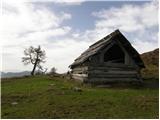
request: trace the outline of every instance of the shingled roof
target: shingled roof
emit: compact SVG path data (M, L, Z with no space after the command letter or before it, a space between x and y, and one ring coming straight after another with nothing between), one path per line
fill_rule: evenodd
M140 57L139 53L135 50L129 42L123 35L119 30L115 30L115 31L98 41L90 46L89 47L86 51L85 51L76 59L75 60L69 67L72 68L78 65L83 63L89 59L91 57L96 54L97 54L104 48L108 45L115 39L117 38L117 39L128 52L128 53L133 59L138 66L143 68L145 67L143 62Z

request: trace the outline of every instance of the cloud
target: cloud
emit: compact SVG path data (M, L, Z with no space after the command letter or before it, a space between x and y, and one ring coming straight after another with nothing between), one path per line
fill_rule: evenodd
M69 70L68 66L74 61L74 59L78 57L84 50L88 48L88 46L92 43L85 41L78 40L76 42L75 39L64 37L66 38L62 38L63 40L57 38L52 42L41 45L43 50L47 51L46 52L47 57L47 61L43 66L48 68L49 71L52 67L56 67L60 73L67 72L65 71ZM24 48L28 48L27 44L26 47L22 48L24 47L12 46L5 47L5 51L3 54L3 61L7 61L3 63L3 70L8 71L17 71L17 69L14 69L18 67L18 71L23 71L24 69L24 67L21 61L21 57L24 56L23 53ZM32 66L30 64L29 66L25 66L25 70L31 70L32 68ZM11 61L14 61L14 64L9 64L13 62ZM37 45L34 45L34 47L37 47L38 43Z
M152 42L152 43L149 41L145 41L135 40L137 41L132 44L133 46L133 48L134 46L136 50L137 49L140 53L144 53L144 50L146 53L149 49L149 51L153 50L158 47L158 46L157 42Z
M94 29L89 29L84 32L74 30L71 26L63 25L64 21L71 20L73 15L64 11L55 12L46 6L35 4L34 2L43 1L39 0L30 0L25 2L25 0L20 0L19 2L13 3L15 1L7 0L3 5L3 16L2 20L3 24L1 32L1 43L3 46L2 52L3 54L3 71L14 71L31 70L32 66L26 66L24 67L21 61L21 57L23 56L23 50L31 45L37 48L37 45L41 45L46 52L47 56L47 61L43 66L48 68L55 67L58 69L58 72L65 72L68 70L68 66L86 49L88 48L88 46L97 41L116 29L119 28L137 50L141 53L151 50L158 46L158 10L157 4L153 2L141 5L125 5L121 7L117 8L113 7L109 9L103 9L99 11L95 11L91 14L96 18ZM54 2L54 3L63 5L63 3L68 1L63 0ZM74 5L74 1L72 0L68 3ZM84 2L80 0L79 3Z
M44 45L44 48L47 52L47 57L48 55L47 60L48 60L46 64L46 66L55 67L59 70L57 71L62 73L70 69L67 67L74 62L74 59L78 57L84 50L88 48L88 46L92 43L86 42L88 41L84 41L78 40L80 41L75 41L75 39L69 38L63 38L63 40L60 40L56 42L51 43L53 44L48 44Z
M23 56L23 50L28 47L32 45L36 47L38 45L42 45L50 44L49 39L53 39L53 40L58 37L62 37L66 35L70 32L72 28L70 26L66 26L62 25L63 22L72 18L72 15L63 11L59 12L58 14L53 11L49 10L47 7L43 6L38 6L35 4L27 2L17 2L13 4L12 3L7 1L8 2L4 2L3 7L3 17L1 17L2 23L2 28L0 32L1 36L1 46L3 46L2 53L3 57L3 69L6 70L13 70L13 68L18 68L15 66L19 66L19 70L23 70L24 68L24 67L21 61L21 57ZM10 64L12 63L10 60L14 61L15 64ZM26 69L31 67L29 66L25 67Z
M154 1L152 2L146 3L142 5L130 5L128 4L118 8L113 7L109 9L103 9L99 11L93 12L92 15L97 18L96 22L95 23L95 28L94 30L90 30L86 32L89 35L94 39L94 38L99 39L105 36L116 29L120 29L121 32L125 34L134 45L137 46L137 49L140 53L148 51L158 47L158 36L156 35L158 32L158 5L156 1ZM145 43L146 47L143 49L138 46L138 45L143 46L143 41L147 42Z
M120 8L112 8L108 10L104 10L97 12L93 12L93 15L99 18L101 18L101 20L96 22L96 26L97 28L112 27L116 27L124 31L125 32L133 32L139 30L144 30L144 29L152 27L157 26L158 22L158 5L153 2L151 3L147 3L141 6L133 5L125 5Z
M69 26L61 26L61 24L63 21L71 19L72 16L70 14L63 12L62 12L59 14L58 15L52 11L51 11L45 7L41 6L37 7L36 5L29 3L20 3L20 2L16 4L5 3L3 7L3 11L4 11L2 19L2 28L1 32L2 36L1 36L3 40L2 43L3 46L11 44L11 45L22 44L28 41L33 41L37 39L40 43L45 41L47 38L55 36L59 36L67 34L71 29Z
M59 20L59 18L52 12L51 12L44 7L38 8L36 8L33 4L27 3L10 4L6 3L5 5L4 3L4 11L3 18L4 22L3 31L5 32L20 33L26 31L33 31L49 29L51 27L58 27L60 23L63 20ZM9 9L12 8L12 10ZM11 27L6 27L9 26Z
M56 13L52 11L45 6L38 6L30 2L17 2L13 5L12 2L6 2L3 6L3 11L4 11L2 20L3 24L2 28L1 33L2 42L1 43L3 47L2 54L2 58L3 62L2 67L3 71L16 71L31 70L33 65L25 66L25 69L20 57L24 56L23 55L23 50L31 45L35 47L39 45L46 51L47 57L47 62L43 66L48 68L55 67L58 69L58 72L64 72L68 70L68 67L74 60L77 57L89 46L89 42L79 40L79 33L73 33L71 27L62 24L64 21L72 19L72 15L63 11ZM14 64L11 63L14 62Z

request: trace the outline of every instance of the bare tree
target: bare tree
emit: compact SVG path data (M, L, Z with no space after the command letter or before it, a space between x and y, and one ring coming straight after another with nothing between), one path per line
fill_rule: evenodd
M44 68L42 72L44 73L42 74L46 74L46 73L48 69L49 68Z
M50 73L51 74L55 74L57 70L55 67L52 67Z
M41 63L44 63L45 61L46 55L44 50L41 50L41 47L39 46L36 48L35 48L32 46L30 46L30 47L24 50L24 53L25 57L22 57L22 63L23 61L24 65L33 64L33 68L31 72L31 76L32 74L33 76L37 66L39 69L42 69Z
M49 68L46 68L38 67L38 69L35 74L40 75L45 75L48 69Z

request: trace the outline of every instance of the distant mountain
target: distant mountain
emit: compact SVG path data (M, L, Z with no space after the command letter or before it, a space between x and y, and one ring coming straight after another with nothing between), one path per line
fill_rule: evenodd
M152 65L159 66L159 48L156 49L152 51L141 54L141 57L144 62L145 65Z
M24 71L22 72L1 72L1 78L6 78L17 77L21 77L26 75L30 75L30 71Z

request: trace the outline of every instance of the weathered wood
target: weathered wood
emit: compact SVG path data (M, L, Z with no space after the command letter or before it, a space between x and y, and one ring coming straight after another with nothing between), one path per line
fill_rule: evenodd
M114 74L112 75L117 74L137 74L137 71L114 71L106 70L108 71L96 70L91 70L93 71L88 71L89 74Z
M73 71L72 74L82 74L82 71Z
M137 71L114 71L110 70L106 73L119 74L137 74Z
M137 81L141 81L136 78L92 78L87 81L90 83L101 83L114 82L128 82Z
M89 77L90 78L98 77L101 78L137 78L138 77L137 74L90 74Z
M88 67L86 66L80 66L75 68L72 70L73 75L74 74L80 74L87 73L88 69Z
M89 72L87 71L72 71L72 74L87 74Z
M73 69L74 72L75 70L78 71L84 70L88 70L88 66L83 66L81 67L82 66L74 68Z
M76 69L71 71L77 71L78 72L82 71L86 71L88 70Z
M99 41L92 45L83 53L79 56L71 66L72 70L72 78L82 81L95 82L111 82L115 81L119 82L124 81L137 81L141 79L140 72L139 72L142 67L144 67L143 61L141 60L139 55L137 52L126 39L119 31L118 32L114 32L109 35L105 38Z
M103 66L101 67L97 66L99 67L91 66L87 69L90 70L123 70L127 71L125 70L129 71L136 70L136 68L132 68L128 67L127 68L121 67L107 67Z
M76 76L72 76L73 79L78 80L82 82L85 80L81 77Z
M102 53L108 52L106 50L106 49L113 44L113 43L120 47L120 49L118 49L123 51L121 52L128 53L129 56L127 56L124 58L126 62L124 63L128 64L132 65L130 66L134 65L129 63L132 63L134 61L137 66L138 67L143 68L144 66L143 62L140 57L138 53L131 45L127 39L122 35L120 31L119 30L118 34L115 34L115 30L114 32L97 42L92 45L84 52L80 55L70 67L72 68L81 64L85 62L89 59L95 55ZM117 54L115 50L113 54ZM102 57L103 57L104 54L99 55ZM99 61L101 61L100 59ZM118 50L117 51L118 53ZM131 60L133 61L130 61Z
M88 75L86 74L72 74L72 78L76 80L80 80L82 82L86 81L88 77Z
M88 74L71 74L74 76L84 77L88 77Z
M88 66L91 67L89 66L98 67L111 67L124 68L137 68L135 66L127 65L120 63L109 63L105 62L102 64L103 63L92 64L92 63Z

